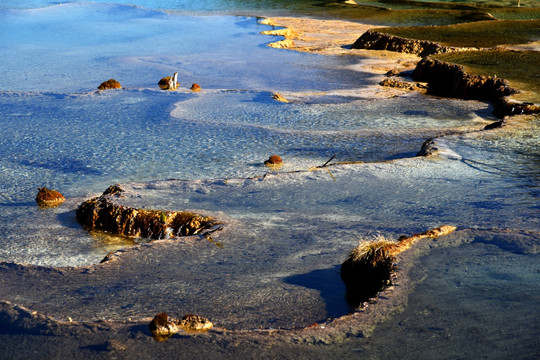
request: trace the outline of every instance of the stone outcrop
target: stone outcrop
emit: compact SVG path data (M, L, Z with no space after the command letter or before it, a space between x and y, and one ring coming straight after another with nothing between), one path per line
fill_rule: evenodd
M373 30L368 30L363 34L352 44L351 49L384 50L418 55L422 57L434 54L445 53L463 50L463 48L444 46L432 41L411 39L405 38L384 33Z
M49 207L53 207L57 206L61 204L65 201L65 198L60 192L43 187L44 188L38 188L38 193L36 197L36 201L39 206L44 208Z
M101 196L85 201L77 210L77 219L86 229L103 231L117 235L133 237L141 237L153 239L162 239L201 234L219 224L215 219L190 212L180 211L168 211L141 209L115 204L115 199L121 198L123 190L116 184L108 188Z
M392 284L392 277L395 271L394 265L395 261L395 256L409 248L415 242L424 238L436 238L453 232L457 227L444 224L443 226L410 236L402 236L396 241L390 241L382 237L379 237L372 241L364 241L354 248L341 266L341 277L345 284L347 289L347 297L350 302L356 306L372 297Z
M165 77L161 79L158 83L158 85L162 90L166 90L173 91L177 89L179 85L178 80L177 82L178 73L176 72L171 76Z
M110 79L106 81L101 83L98 87L99 90L114 89L121 89L121 85L120 84L117 80L113 79Z

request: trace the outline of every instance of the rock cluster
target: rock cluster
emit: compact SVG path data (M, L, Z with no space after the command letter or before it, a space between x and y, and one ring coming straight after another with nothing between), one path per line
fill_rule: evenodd
M99 90L114 89L121 89L121 85L120 84L117 80L113 79L110 79L106 81L101 83L98 87Z
M77 220L88 229L104 231L117 235L155 239L161 239L200 234L219 224L213 218L189 212L179 211L168 211L141 209L125 206L121 206L114 203L114 199L122 196L122 189L116 185L108 188L101 196L90 199L81 204L77 210Z
M189 332L204 332L213 328L213 324L207 319L203 317L195 315L186 315L181 319L170 318L166 313L160 313L155 316L149 325L149 329L151 332L153 337L158 341L164 341L181 330Z
M38 188L38 193L36 197L36 203L41 207L53 207L57 206L61 204L65 201L65 198L60 192L43 187L44 188Z

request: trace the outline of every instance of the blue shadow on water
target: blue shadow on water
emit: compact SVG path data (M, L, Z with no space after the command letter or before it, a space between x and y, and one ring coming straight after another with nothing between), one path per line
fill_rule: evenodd
M327 318L334 318L346 315L354 311L354 309L348 302L346 298L346 288L340 276L340 264L333 267L324 269L317 269L304 274L293 275L285 278L284 282L295 285L317 290L326 304Z

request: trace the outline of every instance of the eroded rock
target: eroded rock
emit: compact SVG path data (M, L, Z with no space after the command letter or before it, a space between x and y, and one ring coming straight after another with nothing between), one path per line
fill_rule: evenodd
M44 188L38 188L38 193L36 197L36 201L39 206L44 208L49 207L53 207L57 206L61 204L65 201L65 198L60 192L43 187Z
M117 80L113 79L110 79L106 81L101 83L98 87L99 90L114 89L121 89L121 85L120 84Z
M85 227L90 230L105 231L117 235L155 239L161 239L200 234L218 225L217 221L210 217L184 211L169 211L141 209L115 204L114 199L122 197L122 190L117 184L108 188L101 196L90 199L81 204L77 210L77 220Z

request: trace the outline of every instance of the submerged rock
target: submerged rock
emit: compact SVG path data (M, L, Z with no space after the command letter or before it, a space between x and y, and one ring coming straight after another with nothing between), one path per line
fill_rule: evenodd
M121 198L123 191L117 184L108 188L101 196L86 201L77 208L77 220L89 230L105 231L117 235L155 239L161 239L200 234L219 224L215 219L190 212L182 211L169 211L141 209L118 205L114 202L115 198Z
M113 79L110 79L100 84L98 87L99 90L114 89L121 89L121 85L120 84L117 80Z
M161 79L158 83L158 86L163 90L168 90L173 91L177 89L179 85L179 84L177 80L178 73L176 72L171 76L165 77Z
M174 321L170 321L166 313L160 313L155 316L149 325L149 329L155 339L160 342L167 340L170 337L175 334L179 331L178 327Z
M355 248L350 253L341 266L341 277L346 286L348 299L355 307L375 296L380 292L392 284L392 277L395 271L395 256L409 248L415 242L424 238L434 238L448 234L454 231L457 227L448 225L443 226L429 230L423 233L410 236L403 236L399 238L397 242L388 240L381 236L371 241L363 241Z
M36 203L41 207L53 207L57 206L61 204L65 201L65 198L60 192L43 187L44 188L38 188L38 193L36 197Z
M197 92L201 91L201 87L197 83L193 83L190 89L193 92Z

